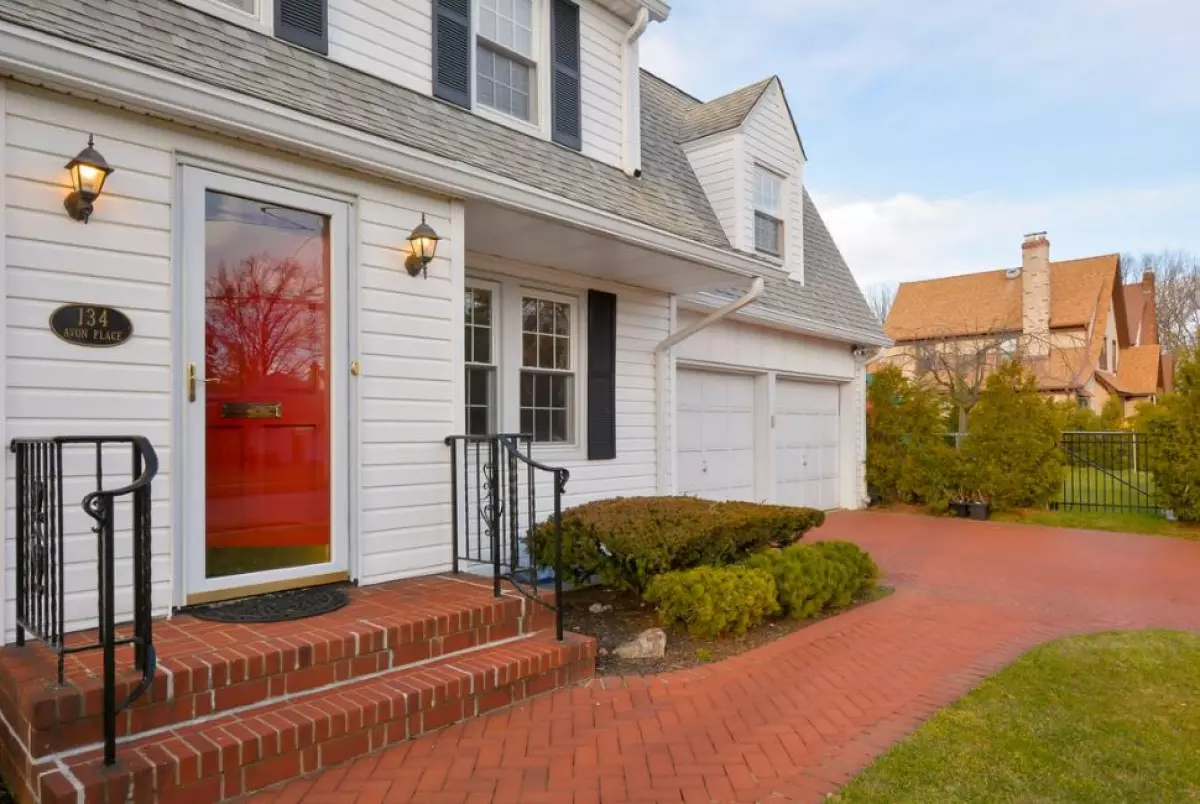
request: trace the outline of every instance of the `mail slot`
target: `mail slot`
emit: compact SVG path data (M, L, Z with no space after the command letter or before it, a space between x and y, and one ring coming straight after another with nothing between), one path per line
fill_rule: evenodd
M282 417L282 403L260 403L238 402L228 402L222 404L221 413L223 418L262 419L277 419Z

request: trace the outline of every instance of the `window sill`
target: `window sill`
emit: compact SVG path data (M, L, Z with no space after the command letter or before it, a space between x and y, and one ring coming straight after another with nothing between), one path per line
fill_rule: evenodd
M217 0L179 0L182 4L198 11L231 23L263 33L269 36L273 36L273 26L272 22L273 12L271 0L260 0L260 14L252 15L238 10Z
M505 126L540 139L550 139L538 124L531 121L526 121L491 108L475 100L472 110L481 117L497 124Z

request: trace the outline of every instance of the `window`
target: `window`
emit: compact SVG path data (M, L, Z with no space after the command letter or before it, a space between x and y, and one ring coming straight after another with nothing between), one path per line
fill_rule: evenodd
M528 121L533 119L532 88L536 86L535 65L534 0L479 0L476 54L476 99L478 103L519 119Z
M535 443L570 443L573 439L574 358L573 353L572 305L569 301L526 295L522 297L520 404L520 428L522 433L532 433Z
M1106 371L1108 370L1107 343L1102 343L1099 358L1099 368Z
M783 251L782 191L784 179L780 175L756 165L754 173L754 188L753 199L755 218L755 250L782 257Z
M496 382L495 295L491 289L468 286L465 292L465 376L466 432L471 435L484 435L495 431L496 412L495 395Z
M257 15L257 4L258 0L214 0L219 4L225 5L231 7L236 10L244 12L253 15Z

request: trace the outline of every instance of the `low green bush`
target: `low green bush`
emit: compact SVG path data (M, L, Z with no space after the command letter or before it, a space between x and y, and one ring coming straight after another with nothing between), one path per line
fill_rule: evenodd
M691 497L639 497L595 501L563 512L564 562L574 576L580 579L595 577L609 586L641 593L654 576L704 565L721 566L736 563L769 545L788 545L824 522L824 513L813 509L734 502L714 502ZM553 525L546 522L532 534L531 555L542 568L553 564Z
M652 578L645 592L645 600L655 605L664 627L682 623L693 636L713 638L726 634L740 635L778 611L775 583L770 573L746 567L704 567L681 571L664 573Z
M868 554L855 545L845 542L821 542L810 545L797 544L782 550L766 550L751 557L746 563L748 567L769 573L774 578L780 609L789 617L799 620L814 618L824 612L847 607L856 599L875 587L879 574L878 568Z
M1145 404L1141 406L1135 419L1135 427L1148 435L1145 457L1148 469L1153 473L1160 504L1169 509L1181 520L1187 522L1200 522L1200 349L1180 352L1177 358L1175 390L1160 397L1157 404Z

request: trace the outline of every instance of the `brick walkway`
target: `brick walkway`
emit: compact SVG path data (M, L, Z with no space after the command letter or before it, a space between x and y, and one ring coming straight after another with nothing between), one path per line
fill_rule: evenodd
M833 515L818 536L852 540L872 551L897 591L892 597L796 633L757 650L706 668L649 678L604 679L465 724L260 795L253 802L323 804L397 802L503 802L571 804L590 802L817 802L923 720L1035 644L1063 635L1107 629L1154 627L1200 629L1200 544L1151 537L960 522L883 514L857 513Z

